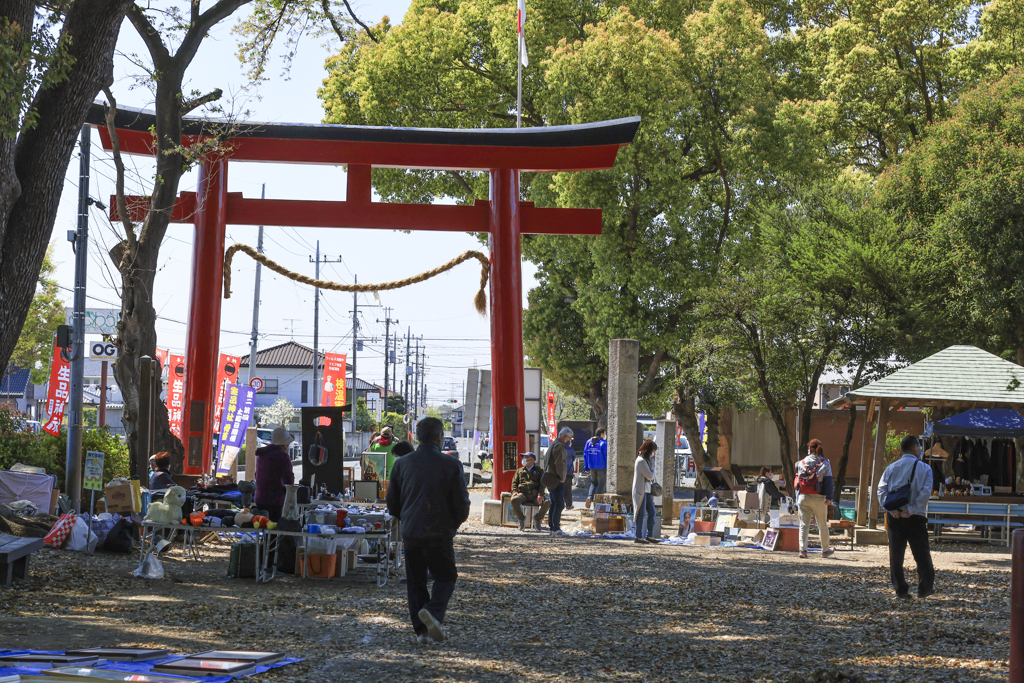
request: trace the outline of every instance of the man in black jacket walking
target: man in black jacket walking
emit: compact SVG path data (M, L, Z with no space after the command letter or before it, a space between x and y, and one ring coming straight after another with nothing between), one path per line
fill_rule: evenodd
M416 425L416 435L420 444L416 451L397 460L394 465L386 497L388 511L400 520L405 548L408 599L411 621L419 644L428 644L428 636L436 642L445 640L443 622L448 603L454 591L457 575L452 537L469 516L470 502L462 467L459 461L441 451L443 439L443 424L439 419L427 417ZM434 578L432 595L427 589L427 575L428 569Z

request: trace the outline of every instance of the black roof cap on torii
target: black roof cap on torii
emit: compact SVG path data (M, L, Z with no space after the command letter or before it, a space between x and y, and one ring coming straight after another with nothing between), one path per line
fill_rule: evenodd
M230 158L238 160L291 163L358 164L386 167L464 169L514 168L526 171L594 170L611 168L618 149L632 142L640 125L639 117L566 126L488 129L444 129L316 124L231 122L187 117L183 120L182 133L185 139L224 134L224 126L230 125ZM153 112L119 106L114 116L121 148L125 153L150 155L154 153L151 132L156 120ZM98 128L105 147L110 149L103 104L93 103L86 122Z

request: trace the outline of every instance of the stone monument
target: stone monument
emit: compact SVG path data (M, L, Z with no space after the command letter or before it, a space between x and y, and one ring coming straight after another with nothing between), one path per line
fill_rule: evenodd
M638 365L639 341L630 339L612 339L610 343L608 383L608 453L607 492L628 496L632 490L633 468L636 456L638 389Z

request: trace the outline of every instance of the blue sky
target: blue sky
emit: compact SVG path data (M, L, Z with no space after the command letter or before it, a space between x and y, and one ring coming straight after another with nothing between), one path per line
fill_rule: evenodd
M407 328L426 339L428 392L431 402L460 397L467 367L490 368L489 321L476 313L472 303L480 274L473 261L427 282L406 289L381 293L379 302L371 295L360 295L362 335L377 338L359 356L358 376L371 382L383 383L383 307L389 307L403 337ZM482 248L472 235L448 233L401 233L392 231L299 229L265 226L265 252L287 268L313 275L311 259L319 239L321 254L342 261L321 266L321 278L344 282L379 282L409 276L445 262L468 249ZM280 59L270 71L271 79L259 88L258 98L244 95L252 121L321 122L323 111L316 93L325 76L324 61L330 54L318 39L305 37L286 78L281 75ZM154 295L159 346L180 353L184 350L192 237L192 225L171 225L162 248ZM267 198L314 199L341 199L346 177L341 167L243 163L230 163L229 191L257 198L265 182ZM260 349L293 339L311 347L313 330L313 290L263 269L261 290ZM188 89L207 91L220 86L226 93L239 93L246 79L235 55L236 38L231 32L234 19L216 28L204 42L190 70ZM232 298L223 302L221 352L240 356L249 352L255 264L242 254L234 260ZM93 208L90 222L89 308L119 307L115 274L104 252L118 240L101 211ZM77 154L70 164L53 235L58 277L70 306L74 261L65 231L75 228L78 168ZM321 292L320 349L351 354L351 293ZM135 86L131 74L137 72L128 56L145 50L128 21L122 27L112 92L120 105L151 109L150 92ZM114 187L113 162L93 131L91 195L107 204ZM406 0L385 0L356 6L359 17L376 23L385 13L397 24L410 3ZM143 157L127 157L129 194L149 193L152 181L152 164ZM256 246L257 227L228 226L228 244L239 242ZM193 171L182 180L179 191L195 191L197 177ZM534 267L524 262L524 288L532 287Z

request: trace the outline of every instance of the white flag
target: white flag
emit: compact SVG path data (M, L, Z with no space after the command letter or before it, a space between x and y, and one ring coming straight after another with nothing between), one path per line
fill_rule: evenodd
M517 26L519 46L519 53L522 66L528 66L528 57L526 48L524 28L526 13L526 7L525 0L518 0L517 21Z

